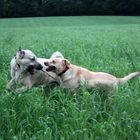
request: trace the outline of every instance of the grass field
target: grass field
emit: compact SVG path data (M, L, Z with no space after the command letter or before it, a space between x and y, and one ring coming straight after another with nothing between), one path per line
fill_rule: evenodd
M19 47L26 49L31 49L39 57L49 58L54 51L58 50L74 64L85 67L93 71L102 71L110 73L118 77L122 77L133 71L140 71L140 17L136 17L92 16L82 16L80 17L62 17L30 18L8 19L0 19L0 139L7 140L136 140L140 139L140 83L139 78L137 78L120 87L114 94L103 101L99 91L94 91L90 93L83 88L79 94L79 95L74 96L67 92L63 92L57 87L51 91L50 96L46 99L42 96L43 92L41 87L35 87L21 95L14 93L7 94L4 90L7 83L10 78L10 68L9 64L11 59L15 54Z

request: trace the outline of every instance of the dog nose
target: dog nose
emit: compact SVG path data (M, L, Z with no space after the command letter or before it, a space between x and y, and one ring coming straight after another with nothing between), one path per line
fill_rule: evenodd
M40 64L39 63L38 69L41 70L42 70L43 66Z
M44 62L44 65L48 66L48 62Z

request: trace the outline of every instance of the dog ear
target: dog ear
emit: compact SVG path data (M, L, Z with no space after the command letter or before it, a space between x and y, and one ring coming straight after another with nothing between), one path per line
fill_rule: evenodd
M19 58L22 59L23 59L25 55L25 51L21 50L21 48L19 48Z
M22 50L20 46L19 48L19 52L23 51Z
M62 61L63 65L68 66L70 65L70 63L67 59L63 59Z

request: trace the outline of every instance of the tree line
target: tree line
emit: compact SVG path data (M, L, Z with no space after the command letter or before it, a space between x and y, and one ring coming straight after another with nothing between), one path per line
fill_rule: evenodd
M0 16L1 18L6 17L24 17L43 16L59 16L64 15L62 16L71 15L140 15L140 0L0 0Z

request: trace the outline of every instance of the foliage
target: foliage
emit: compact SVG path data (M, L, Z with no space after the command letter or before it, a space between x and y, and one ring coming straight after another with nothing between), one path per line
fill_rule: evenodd
M11 59L15 54L19 47L26 49L31 49L39 57L49 58L54 51L58 50L74 64L85 67L93 71L104 71L120 77L122 77L131 72L140 70L140 17L108 17L94 16L96 17L56 17L38 18L4 19L0 20L0 69L0 139L21 140L25 139L50 140L90 140L97 139L110 140L117 139L122 140L126 139L131 140L133 139L138 140L140 136L140 108L140 82L138 77L119 87L118 91L114 92L112 96L105 98L101 94L105 94L104 92L96 90L90 93L82 87L81 91L76 95L72 95L65 91L61 91L59 87L57 87L50 92L50 96L44 99L42 88L40 87L35 87L23 94L18 95L14 91L8 94L4 91L6 84L10 78L10 68L9 64Z
M1 0L0 3L0 17L23 17L44 16L63 15L140 15L140 1L138 0Z

